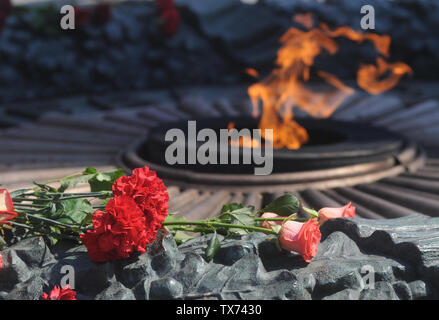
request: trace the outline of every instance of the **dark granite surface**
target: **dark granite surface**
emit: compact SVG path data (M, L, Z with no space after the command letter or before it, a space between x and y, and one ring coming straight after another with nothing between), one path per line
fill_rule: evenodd
M414 215L403 218L386 220L338 219L327 222L322 228L322 238L317 255L309 265L296 253L279 252L267 235L255 233L237 238L222 239L222 246L212 262L207 262L204 255L204 249L210 238L210 234L177 246L171 235L162 233L157 241L148 248L148 253L125 260L96 264L89 259L84 246L74 247L65 251L60 248L49 250L43 240L36 238L23 240L1 252L5 262L5 268L0 271L0 298L5 299L39 299L43 291L47 292L65 276L60 269L65 265L73 266L77 299L282 299L425 299L438 298L439 276L439 219L426 217L422 215Z

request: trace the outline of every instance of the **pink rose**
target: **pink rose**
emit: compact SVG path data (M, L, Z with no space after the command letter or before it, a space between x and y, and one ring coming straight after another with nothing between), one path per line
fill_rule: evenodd
M283 221L263 221L261 225L262 227L267 229L271 229L270 225L281 225ZM281 218L281 216L275 213L267 212L266 212L260 217L263 218Z
M304 223L293 221L288 221L284 223L280 232L279 241L282 248L289 251L294 251L300 253L303 257L306 262L311 262L312 258L317 254L317 249L321 238L321 234L319 229L319 225L316 219L314 218Z
M354 205L353 207L350 201L346 206L337 208L328 208L330 207L323 208L319 210L319 221L320 225L324 223L326 221L330 219L333 219L343 217L355 217L355 211L356 209Z

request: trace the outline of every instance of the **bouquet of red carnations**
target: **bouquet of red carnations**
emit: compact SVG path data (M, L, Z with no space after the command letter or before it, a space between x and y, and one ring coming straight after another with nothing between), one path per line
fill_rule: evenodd
M211 260L221 245L218 235L240 235L252 232L261 232L272 235L279 248L300 253L308 263L316 255L321 236L319 226L328 219L355 216L355 207L350 204L340 208L323 208L318 211L301 206L309 214L311 218L298 218L297 214L301 204L293 194L285 194L258 211L238 203L226 204L218 215L204 220L187 220L183 217L178 217L176 213L168 214L169 197L164 182L148 167L135 169L131 176L124 176L120 169L101 173L92 168L87 168L84 172L53 181L61 185L57 188L45 184L35 183L36 188L19 190L10 193L5 189L0 190L0 231L4 235L20 229L23 237L40 235L46 237L53 245L60 239L67 239L81 242L87 247L90 258L96 262L100 262L128 258L133 252L142 253L146 252L147 245L155 240L159 229L164 228L173 233L175 240L179 242L194 238L193 233L205 234L214 233L206 252L206 259ZM68 193L67 189L81 182L90 184L91 193Z

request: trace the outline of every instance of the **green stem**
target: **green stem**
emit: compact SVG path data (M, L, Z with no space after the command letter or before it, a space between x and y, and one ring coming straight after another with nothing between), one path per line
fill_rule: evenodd
M106 192L100 192L78 193L53 193L47 192L42 195L50 197L45 199L37 198L17 197L11 198L15 201L20 201L43 202L47 202L59 200L64 200L77 199L95 197L100 198L109 196L113 195L111 191ZM41 196L41 194L29 193L31 194L26 194L26 196Z
M175 231L180 231L191 232L198 233L204 231L205 231L205 229L198 227L188 228L190 227L176 227L171 229Z
M38 210L48 208L48 206L46 205L32 204L14 203L14 207L17 208L25 210Z
M64 177L64 179L67 179L65 180L72 178L83 175L83 173L81 172L77 172L79 173L75 173L71 175ZM47 184L56 182L60 182L63 178L59 179L53 179L49 180L44 183L44 184L48 185Z
M95 196L98 197L103 196L112 195L112 192L110 191L102 191L100 192L92 192L72 193L64 193L48 192L44 192L44 195L49 196L57 196L61 195L72 196L82 196L91 197ZM35 195L35 192L34 192L30 194L25 194L28 195Z
M64 197L54 198L48 198L44 199L38 198L24 198L20 197L16 198L13 198L13 201L23 201L38 202L42 203L54 201L59 201L76 199L89 198L101 198L107 195L100 194L99 196L95 195L77 195Z
M162 225L166 226L166 225L170 226L171 225L199 225L208 227L213 226L231 228L236 228L254 231L267 233L277 235L275 231L268 229L260 227L231 224L224 223L211 221L207 220L199 220L195 221L183 221L167 222L165 221Z
M39 233L42 236L47 236L47 235L62 239L66 239L78 241L78 237L73 236L69 235L62 234L58 234L47 231L42 231L32 226L19 223L13 221L9 221L7 222L14 226L21 227L32 230Z
M254 218L255 221L284 221L288 219L288 220L290 221L305 222L309 220L310 219L304 218L297 218L289 219L287 218L289 217L285 217L283 218Z
M53 200L54 199L49 199L31 198L19 197L15 197L17 198L12 198L14 205L16 201L22 201L39 202L48 202ZM17 204L19 204L18 202Z
M73 196L61 197L57 199L50 199L53 200L62 200L60 201L67 200L77 199L88 198L92 197L94 198L99 197L95 195L77 195ZM101 197L102 197L102 195L98 196Z
M77 227L70 225L58 222L57 221L42 217L37 216L32 214L26 213L25 214L26 217L38 220L43 221L49 224L55 225L59 227L63 227L71 230L76 232L85 230L84 229L84 228Z
M29 225L19 223L12 221L8 221L8 223L12 225L21 227L30 229L34 229L35 228Z

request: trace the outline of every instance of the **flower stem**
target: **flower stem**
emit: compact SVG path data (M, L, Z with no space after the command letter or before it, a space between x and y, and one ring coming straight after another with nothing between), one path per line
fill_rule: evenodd
M212 227L217 227L236 228L254 231L267 233L277 235L275 231L268 229L260 227L252 226L240 225L224 223L206 220L197 220L195 221L182 221L168 222L164 221L162 225L166 226L175 225L199 225L209 227L214 226Z
M287 217L284 217L280 218L254 218L254 220L259 221L284 221L288 219L290 221L305 222L309 220L310 219L304 218L294 218L290 219Z
M76 232L81 231L85 228L77 227L59 222L46 218L37 216L32 214L26 213L25 212L25 216L28 218L30 218L38 220L60 227L66 228Z
M26 194L24 194L26 197L21 196L12 198L14 202L15 201L19 201L42 202L47 202L61 200L69 200L74 199L89 198L93 197L100 198L107 197L112 195L112 191L104 191L100 192L76 193L62 193L46 192L42 194L49 198L29 198L26 196L41 196L41 194L35 194L35 192Z
M12 221L8 221L8 223L14 226L16 226L32 230L39 233L39 234L43 236L46 235L51 236L62 239L65 239L78 241L78 237L73 236L64 234L58 234L47 231L43 231L39 230L33 226L19 223Z
M31 204L18 203L14 203L14 206L17 207L34 208L47 208L47 205Z
M17 201L22 201L39 202L48 202L54 200L51 198L46 199L34 198L17 197L13 198L12 199L15 205L16 200ZM19 204L18 202L17 204Z
M183 227L178 227L172 228L172 230L179 231L191 232L195 233L199 233L205 231L205 229L201 227L197 226L198 227L187 227L181 226Z
M83 174L79 172L77 173L75 173L65 177L65 179L68 179L73 178L77 176L81 176ZM52 180L47 180L45 183L46 185L50 183L58 182L62 179L50 179Z
M72 193L64 193L48 192L44 192L44 195L49 196L58 196L62 194L62 195L67 196L77 196L92 197L96 196L97 197L104 196L108 196L112 195L112 192L110 191L102 191L100 192L92 192ZM31 193L33 194L25 194L28 195L35 195L35 193Z
M35 228L29 225L18 223L14 221L8 221L8 225L9 224L25 228L29 229L33 229Z

